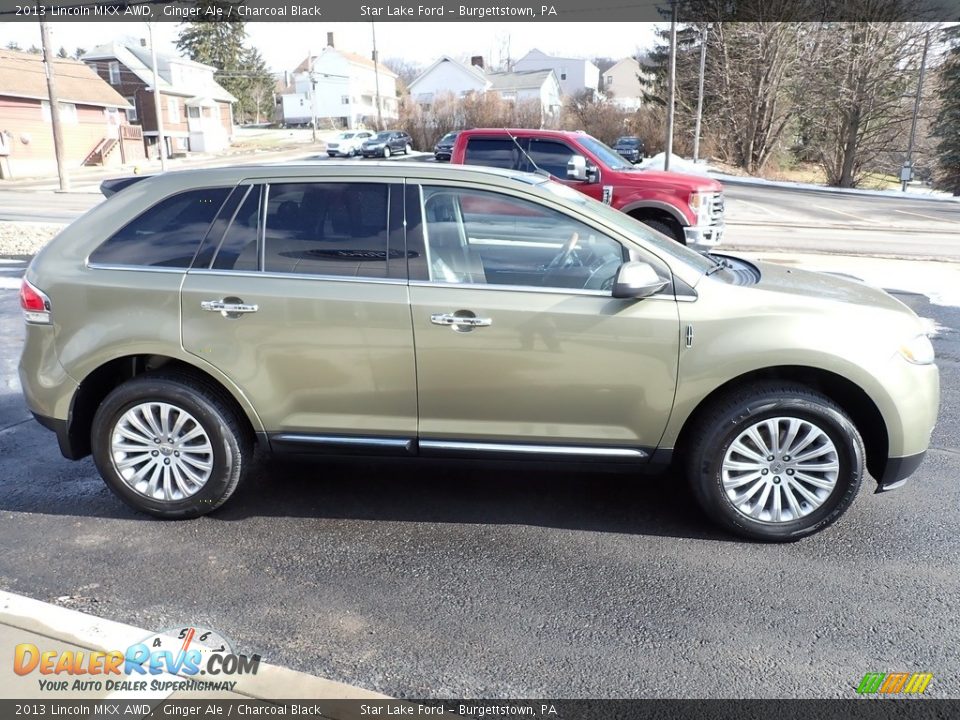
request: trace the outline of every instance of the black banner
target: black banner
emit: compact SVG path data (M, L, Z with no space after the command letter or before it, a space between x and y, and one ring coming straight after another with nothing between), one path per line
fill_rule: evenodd
M0 700L0 716L5 720L16 718L183 718L206 718L289 717L307 720L354 720L360 718L474 718L480 720L492 718L522 718L564 720L947 720L960 716L960 701L915 699L853 700L474 700L208 700L119 700L81 701L59 700Z
M36 22L39 18L49 21L158 21L163 22L244 20L256 22L427 21L447 22L482 21L551 22L657 22L669 18L674 4L681 22L761 21L960 21L960 0L540 0L528 3L524 0L369 0L365 2L354 0L117 0L113 2L101 0L0 0L0 21Z

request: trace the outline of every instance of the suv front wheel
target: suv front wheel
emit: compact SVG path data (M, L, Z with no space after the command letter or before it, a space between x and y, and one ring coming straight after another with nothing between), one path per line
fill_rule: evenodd
M132 508L163 518L176 519L193 518L215 510L229 499L245 473L251 457L252 445L235 412L214 390L194 378L172 374L150 373L129 380L113 390L98 408L93 421L91 439L94 462L109 488Z
M828 398L801 385L782 383L758 383L732 393L714 405L699 419L690 436L687 475L699 504L718 524L739 535L764 541L792 541L828 527L845 512L857 494L864 470L864 448L861 436L848 416Z

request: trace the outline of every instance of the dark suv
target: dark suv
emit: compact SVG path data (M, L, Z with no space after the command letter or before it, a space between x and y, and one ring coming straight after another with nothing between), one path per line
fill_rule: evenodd
M388 158L395 153L409 154L412 150L412 138L404 131L382 131L362 144L361 151L365 158L376 157Z
M625 136L617 139L613 147L616 152L623 157L633 163L636 163L643 159L645 154L645 145L641 138L633 136Z
M449 132L442 137L434 146L434 153L435 159L439 162L446 161L450 161L455 143L459 132Z

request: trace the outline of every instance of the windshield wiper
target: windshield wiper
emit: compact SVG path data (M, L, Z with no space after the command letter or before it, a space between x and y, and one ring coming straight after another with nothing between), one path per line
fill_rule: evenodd
M732 269L733 266L731 262L725 258L714 255L708 252L704 252L703 255L716 263L705 273L708 276L713 274L723 269Z

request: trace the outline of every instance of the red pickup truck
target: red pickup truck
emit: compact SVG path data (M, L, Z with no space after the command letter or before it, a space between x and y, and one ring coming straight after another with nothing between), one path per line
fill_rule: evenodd
M708 178L678 173L638 169L593 136L580 132L522 129L473 129L460 132L455 143L451 163L480 165L527 171L543 170L557 180L634 217L660 232L684 244L700 249L715 247L721 241L724 231L724 201L722 184Z

